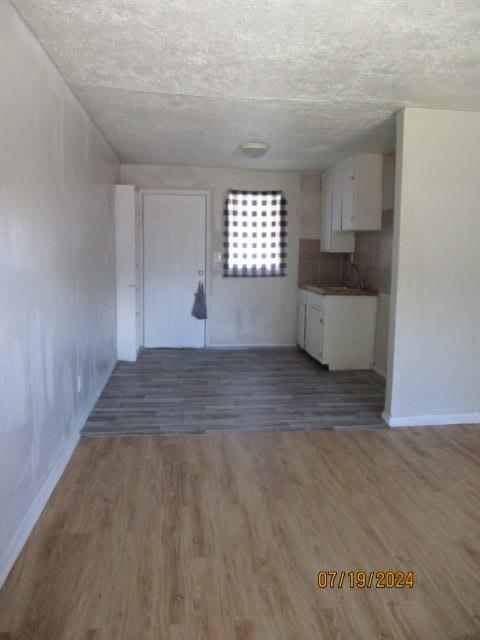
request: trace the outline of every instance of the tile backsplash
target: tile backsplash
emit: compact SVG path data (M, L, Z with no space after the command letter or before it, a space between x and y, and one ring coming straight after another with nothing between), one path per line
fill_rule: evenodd
M392 257L393 215L393 209L382 211L382 227L380 231L370 232L357 232L355 245L354 262L358 265L361 279L364 279L366 287L382 293L390 293L390 288ZM347 277L347 269L343 277ZM348 267L348 263L346 263L346 270Z
M320 251L320 243L319 239L300 238L298 281L299 284L312 284L337 285L341 284L343 280L344 264L344 254L324 253Z

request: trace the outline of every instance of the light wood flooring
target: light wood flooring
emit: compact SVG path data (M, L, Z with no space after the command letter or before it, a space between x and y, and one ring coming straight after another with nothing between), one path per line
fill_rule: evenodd
M0 639L79 640L143 640L474 640L480 637L480 426L465 427L383 430L262 433L231 433L190 436L82 439L66 471L0 594ZM316 584L317 571L322 570L414 570L414 589L319 589Z
M150 349L142 351L136 363L119 362L82 432L86 436L193 433L238 430L306 430L331 428L385 428L381 415L384 405L384 380L372 371L331 372L303 352L295 348L233 350L213 349Z

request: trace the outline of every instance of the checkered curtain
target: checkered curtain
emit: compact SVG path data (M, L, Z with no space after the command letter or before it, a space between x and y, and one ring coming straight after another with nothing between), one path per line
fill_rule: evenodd
M230 190L226 199L224 213L224 277L280 277L286 275L287 247L287 202L281 191L246 191Z

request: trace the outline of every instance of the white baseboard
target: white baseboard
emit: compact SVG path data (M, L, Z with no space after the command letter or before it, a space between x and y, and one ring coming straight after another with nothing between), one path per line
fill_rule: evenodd
M386 374L387 374L386 370L375 365L373 365L372 368L377 374L384 378L386 378Z
M74 450L79 440L80 436L78 432L74 432L67 442L63 444L62 450L55 454L56 461L47 478L34 499L30 507L20 522L16 531L0 557L0 587L2 586L35 525L40 517Z
M391 417L390 414L384 411L382 415L383 420L391 427L404 427L427 426L441 426L465 424L480 424L480 412L467 413L463 414L439 414L423 415L403 417Z
M83 411L75 420L72 426L71 433L66 442L64 441L52 457L55 462L42 486L33 501L30 507L21 520L13 536L0 556L0 587L2 586L29 537L34 527L41 515L48 501L63 473L80 439L80 432L88 418L115 366L115 362L107 368L100 381L97 388L90 397Z
M289 348L297 346L296 342L291 343L257 344L239 344L217 343L206 346L211 349L258 349L281 348Z

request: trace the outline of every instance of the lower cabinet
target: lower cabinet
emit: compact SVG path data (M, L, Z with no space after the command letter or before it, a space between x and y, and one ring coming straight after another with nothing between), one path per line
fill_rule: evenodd
M297 315L297 343L303 350L305 347L305 341L306 319L306 304L299 302L298 306Z
M370 369L373 363L377 298L373 296L364 295L321 295L309 292L303 291L304 297L305 315L303 337L303 345L299 340L298 344L310 355L321 363L333 370ZM300 308L302 303L299 295L299 323L302 323Z
M305 350L313 357L321 361L322 361L323 342L324 332L324 317L322 309L318 305L312 304L308 304L306 312L305 341Z

